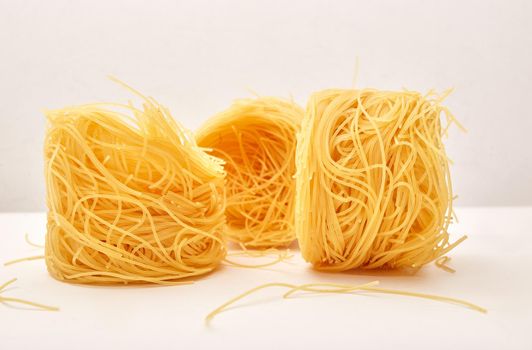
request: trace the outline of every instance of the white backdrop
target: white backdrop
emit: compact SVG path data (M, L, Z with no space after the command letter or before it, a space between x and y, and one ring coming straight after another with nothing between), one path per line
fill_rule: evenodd
M455 162L452 171L460 205L532 205L532 118L529 105L532 100L532 5L526 0L506 1L267 1L10 1L0 0L0 211L44 210L44 194L42 147L44 128L42 109L95 101L125 102L131 96L105 78L109 73L116 76L170 107L175 117L189 128L194 128L211 115L224 108L235 98L248 96L251 89L262 95L292 96L303 105L311 92L323 88L352 86L356 59L361 61L357 86L390 89L410 88L418 90L455 88L455 92L448 100L448 106L470 131L465 135L455 130L447 141L449 155Z

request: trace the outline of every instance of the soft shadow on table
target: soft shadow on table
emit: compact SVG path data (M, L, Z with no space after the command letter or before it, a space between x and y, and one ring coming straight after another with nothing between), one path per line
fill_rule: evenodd
M496 259L490 258L484 255L472 254L461 254L455 258L451 256L449 266L456 270L453 274L437 267L433 261L419 269L379 269L375 270L361 269L350 270L341 272L334 272L322 271L314 269L309 265L309 273L319 277L338 280L342 277L373 277L376 279L382 278L384 279L397 277L404 281L413 280L417 281L438 278L447 278L455 276L464 275L470 276L476 280L481 279L479 275L485 276L487 271L496 270L499 263Z
M117 284L84 284L65 281L57 281L70 286L91 289L102 289L102 288L111 290L136 289L160 288L177 287L190 286L200 282L204 279L206 279L213 274L218 273L221 268L220 266L212 271L202 275L196 276L180 279L183 284L171 285L164 285L152 283L139 283ZM54 278L50 276L50 278Z

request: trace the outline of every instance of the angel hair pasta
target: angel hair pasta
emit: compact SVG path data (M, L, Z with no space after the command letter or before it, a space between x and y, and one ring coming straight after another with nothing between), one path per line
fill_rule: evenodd
M45 253L46 264L51 275L57 279L69 282L94 284L141 283L174 284L185 278L204 274L215 269L225 255L225 246L222 234L225 208L223 183L224 175L220 161L204 153L196 144L189 133L173 120L168 110L152 99L144 97L143 109L138 109L130 105L85 105L46 112L48 123L45 146L48 219Z
M417 268L442 256L463 240L463 238L450 245L448 229L452 216L452 192L447 158L442 140L447 128L442 128L440 117L441 112L447 117L448 125L455 121L449 110L440 104L446 95L439 96L432 92L426 95L408 91L394 92L365 89L361 90L327 90L316 93L310 99L298 138L296 161L297 165L296 183L296 231L303 257L318 269L339 271L357 268Z
M294 103L275 98L263 98L238 100L228 109L209 120L197 133L197 141L200 146L212 149L212 154L225 160L227 199L226 213L228 238L251 248L263 248L285 246L295 239L293 224L294 212L294 187L296 133L300 120L303 116L303 110Z

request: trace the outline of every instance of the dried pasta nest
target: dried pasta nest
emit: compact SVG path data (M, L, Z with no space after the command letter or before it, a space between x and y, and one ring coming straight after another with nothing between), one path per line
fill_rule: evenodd
M327 90L316 93L311 97L298 139L296 162L296 231L303 257L318 269L339 271L358 268L417 268L442 256L464 239L450 244L448 229L452 219L452 191L447 158L442 140L448 126L455 120L447 108L440 105L444 97L431 92L426 95L408 91L393 92L365 89L361 90ZM443 112L449 124L443 128L439 117Z
M250 248L264 248L286 246L296 239L293 226L294 215L295 163L296 133L304 111L294 103L275 98L262 98L238 100L228 109L209 120L197 133L198 145L211 149L211 153L225 161L227 198L227 205L226 209L228 238Z
M51 275L57 279L69 282L93 284L142 283L172 284L181 283L182 279L205 274L216 268L226 253L222 230L225 222L224 173L220 161L208 155L197 146L191 135L175 122L168 111L151 98L145 98L142 110L132 106L106 105L86 105L47 112L48 125L45 147L48 220L45 253L46 264Z

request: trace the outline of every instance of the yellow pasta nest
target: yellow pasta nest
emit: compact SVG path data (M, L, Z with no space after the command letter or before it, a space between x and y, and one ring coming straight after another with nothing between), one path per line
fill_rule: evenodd
M295 161L296 133L300 121L303 116L303 110L294 103L275 98L266 98L238 100L228 109L209 120L197 133L197 141L200 146L212 149L212 154L225 160L227 200L226 214L227 218L227 238L252 248L264 248L287 245L295 239L293 224L294 215Z
M448 230L452 215L452 192L447 158L441 136L447 132L441 125L440 114L445 113L449 125L455 121L448 109L439 105L444 97L431 93L424 96L416 92L394 92L365 89L361 90L327 90L316 93L310 99L298 138L296 186L296 231L303 257L318 269L339 271L357 268L417 268L442 256L466 237L450 245Z
M68 282L94 284L138 283L177 284L184 278L204 274L215 269L226 254L223 233L225 203L223 189L224 172L220 162L202 151L188 133L173 120L168 110L149 98L145 98L142 111L131 106L105 105L86 105L47 112L48 126L45 144L46 174L48 217L45 256L47 267L53 277Z

